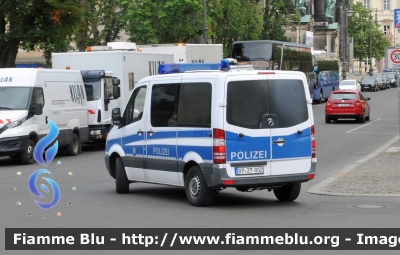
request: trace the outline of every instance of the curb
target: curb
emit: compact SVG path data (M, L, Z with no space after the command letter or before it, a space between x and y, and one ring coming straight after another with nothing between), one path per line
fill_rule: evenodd
M334 196L356 196L375 197L379 196L396 197L400 196L400 194L368 194L346 193L338 193L323 191L324 188L333 182L342 177L355 168L361 164L372 158L376 156L383 151L389 149L389 147L399 139L399 134L397 136L370 154L352 164L351 164L317 184L308 190L307 192L313 194L325 195Z

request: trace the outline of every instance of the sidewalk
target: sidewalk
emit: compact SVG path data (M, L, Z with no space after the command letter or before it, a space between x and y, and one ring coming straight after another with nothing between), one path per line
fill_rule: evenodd
M308 192L314 194L345 196L400 196L400 145L399 136L398 136L374 152L360 160L350 165L312 187Z

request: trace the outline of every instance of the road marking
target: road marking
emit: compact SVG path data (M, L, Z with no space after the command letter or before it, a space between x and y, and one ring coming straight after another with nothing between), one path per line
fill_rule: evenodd
M361 134L379 134L392 135L396 135L399 133L383 133L369 132L354 132L352 133Z
M380 118L376 120L369 123L356 128L346 132L347 133L349 133L360 128L364 127L373 123L379 120L380 120Z

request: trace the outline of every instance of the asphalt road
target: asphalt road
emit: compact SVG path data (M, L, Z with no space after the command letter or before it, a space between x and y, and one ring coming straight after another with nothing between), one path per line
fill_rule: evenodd
M359 227L382 228L400 228L400 200L395 197L341 197L316 195L307 193L308 189L341 169L371 153L399 134L398 105L397 88L376 92L365 92L366 97L371 97L371 121L362 124L351 121L344 121L326 124L324 118L324 104L313 106L316 132L317 175L315 179L303 185L301 194L295 202L287 203L278 202L273 193L264 190L247 193L238 192L234 189L226 189L216 196L212 206L201 208L189 206L183 188L137 183L131 184L129 194L120 195L115 192L114 181L108 174L103 161L104 149L100 146L84 146L82 154L72 157L58 155L48 168L52 179L57 181L61 191L61 198L57 207L45 211L35 205L27 185L27 181L30 174L40 168L38 164L22 166L15 160L4 157L0 158L0 228L0 254L163 254L248 254L261 254L261 251L171 251L167 252L143 251L4 251L4 228L102 228L174 228L178 227L187 228L320 228L355 228ZM352 251L300 251L295 254L376 254L380 252ZM359 209L355 205L384 205L376 209ZM271 251L266 254L294 254L289 251ZM388 250L381 254L392 254ZM58 160L62 165L56 165ZM62 216L56 216L59 211Z

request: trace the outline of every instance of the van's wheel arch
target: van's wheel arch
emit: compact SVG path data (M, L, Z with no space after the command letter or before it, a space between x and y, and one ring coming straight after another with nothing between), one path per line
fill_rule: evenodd
M275 195L278 200L284 202L289 201L293 201L298 198L299 195L301 190L301 183L289 183L291 184L283 185L282 187L273 190Z
M73 132L71 137L71 141L69 145L65 148L66 154L69 156L74 156L78 155L81 150L81 146L79 137L76 132Z
M212 203L212 200L214 193L212 189L208 187L200 168L196 165L192 165L185 176L185 190L187 198L190 204L194 206L206 206Z

